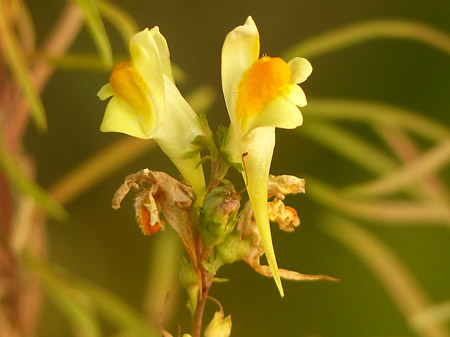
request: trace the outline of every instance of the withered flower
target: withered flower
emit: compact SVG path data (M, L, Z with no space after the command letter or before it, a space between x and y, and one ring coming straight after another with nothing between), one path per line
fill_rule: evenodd
M182 183L163 172L143 169L126 177L125 181L118 189L113 198L112 207L116 209L120 207L121 202L131 189L138 193L135 199L135 208L137 221L145 235L152 234L158 232L160 228L165 229L165 221L173 228L180 238L193 265L197 266L197 257L191 223L190 213L194 203L195 197L191 186ZM161 219L161 213L165 219Z

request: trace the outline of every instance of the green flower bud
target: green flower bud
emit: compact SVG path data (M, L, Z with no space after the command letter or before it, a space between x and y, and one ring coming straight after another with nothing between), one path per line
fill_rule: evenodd
M235 231L228 235L222 243L216 246L216 259L214 263L216 269L222 265L226 263L230 264L234 262L242 259L248 256L250 252L251 238L241 239L241 234L239 231Z
M228 235L233 229L236 222L237 216L240 206L240 197L236 192L233 185L231 183L227 183L211 190L206 196L200 218L201 231L204 245L208 247L211 247L223 241L226 235Z

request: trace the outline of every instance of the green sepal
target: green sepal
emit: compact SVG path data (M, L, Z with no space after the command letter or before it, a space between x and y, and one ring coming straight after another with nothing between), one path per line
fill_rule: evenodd
M205 135L199 135L194 138L194 140L190 143L192 144L200 147L205 148L208 142L208 139L209 137Z
M204 261L203 266L204 266L206 271L211 274L215 275L217 271L211 263L205 262Z
M221 153L223 158L227 164L234 168L239 172L241 172L245 169L241 163L234 162L231 160L231 156L229 152L225 149L226 147L226 141L228 134L229 128L224 126L219 126L217 133L217 138L219 146L220 152Z
M229 282L229 279L225 278L214 278L213 281L213 283L224 283Z
M236 192L233 185L228 182L212 189L205 198L202 210L200 214L200 224L203 242L204 247L211 247L223 241L226 236L232 231L237 221L237 216L240 206L240 197Z
M198 148L192 151L185 152L183 155L183 159L193 158L194 157L198 155L201 151L201 150L202 149Z

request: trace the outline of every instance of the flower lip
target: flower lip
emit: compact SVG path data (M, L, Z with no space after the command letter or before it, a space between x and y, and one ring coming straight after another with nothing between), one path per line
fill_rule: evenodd
M252 67L245 73L239 85L236 106L236 118L239 123L242 131L246 130L246 125L249 119L255 116L266 107L268 103L281 94L286 85L288 85L291 77L291 72L287 63L280 58L276 57L272 58L267 56L264 56L254 63Z
M146 94L150 90L131 62L119 62L114 68L110 76L110 82L114 90L115 95L121 96L123 98L140 113L144 116L147 113L152 113Z

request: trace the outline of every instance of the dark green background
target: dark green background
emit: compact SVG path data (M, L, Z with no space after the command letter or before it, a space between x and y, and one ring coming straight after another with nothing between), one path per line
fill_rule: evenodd
M289 234L274 230L274 244L280 266L306 273L322 273L339 277L341 284L284 282L286 297L281 299L273 281L260 276L244 263L224 267L219 276L230 278L230 283L215 285L212 295L220 300L233 320L233 336L412 336L405 318L374 274L357 256L320 230L323 214L329 211L306 195L288 197L288 203L298 210L303 225L295 232ZM297 42L351 23L383 18L409 19L426 23L450 34L450 0L375 1L348 0L344 1L319 0L239 1L222 0L152 1L129 0L115 2L129 12L142 28L158 25L168 41L173 62L186 72L189 80L179 87L184 94L203 84L211 85L217 92L216 104L207 116L213 126L229 123L220 88L220 52L225 36L233 28L243 23L248 15L253 16L261 34L261 52L273 56L279 55ZM145 167L178 175L170 161L155 149L104 180L67 206L70 217L65 223L50 222L47 228L51 260L78 276L100 284L137 308L141 306L151 248L157 237L143 237L135 223L131 199L118 211L110 209L111 197L126 175ZM336 97L374 100L406 107L448 126L450 122L450 59L448 55L416 42L396 40L379 40L311 59L315 71L303 87L309 97ZM26 147L36 158L38 181L47 187L66 172L122 135L100 133L99 128L105 106L96 96L97 91L108 79L108 73L60 70L54 75L42 95L49 121L49 133L41 136L30 126L26 139ZM362 224L390 247L402 259L434 303L450 300L450 234L444 227L417 227ZM338 187L371 177L337 155L301 136L301 128L296 131L279 130L272 169L273 174L289 174L314 176ZM39 42L49 32L63 5L60 0L27 1L37 28ZM67 336L69 328L63 317L47 300L39 328L40 336ZM87 30L83 29L71 52L96 52ZM183 297L179 302L179 312L168 328L173 332L176 323L181 323L185 332L190 324ZM114 29L107 24L115 54L123 55L127 52Z

